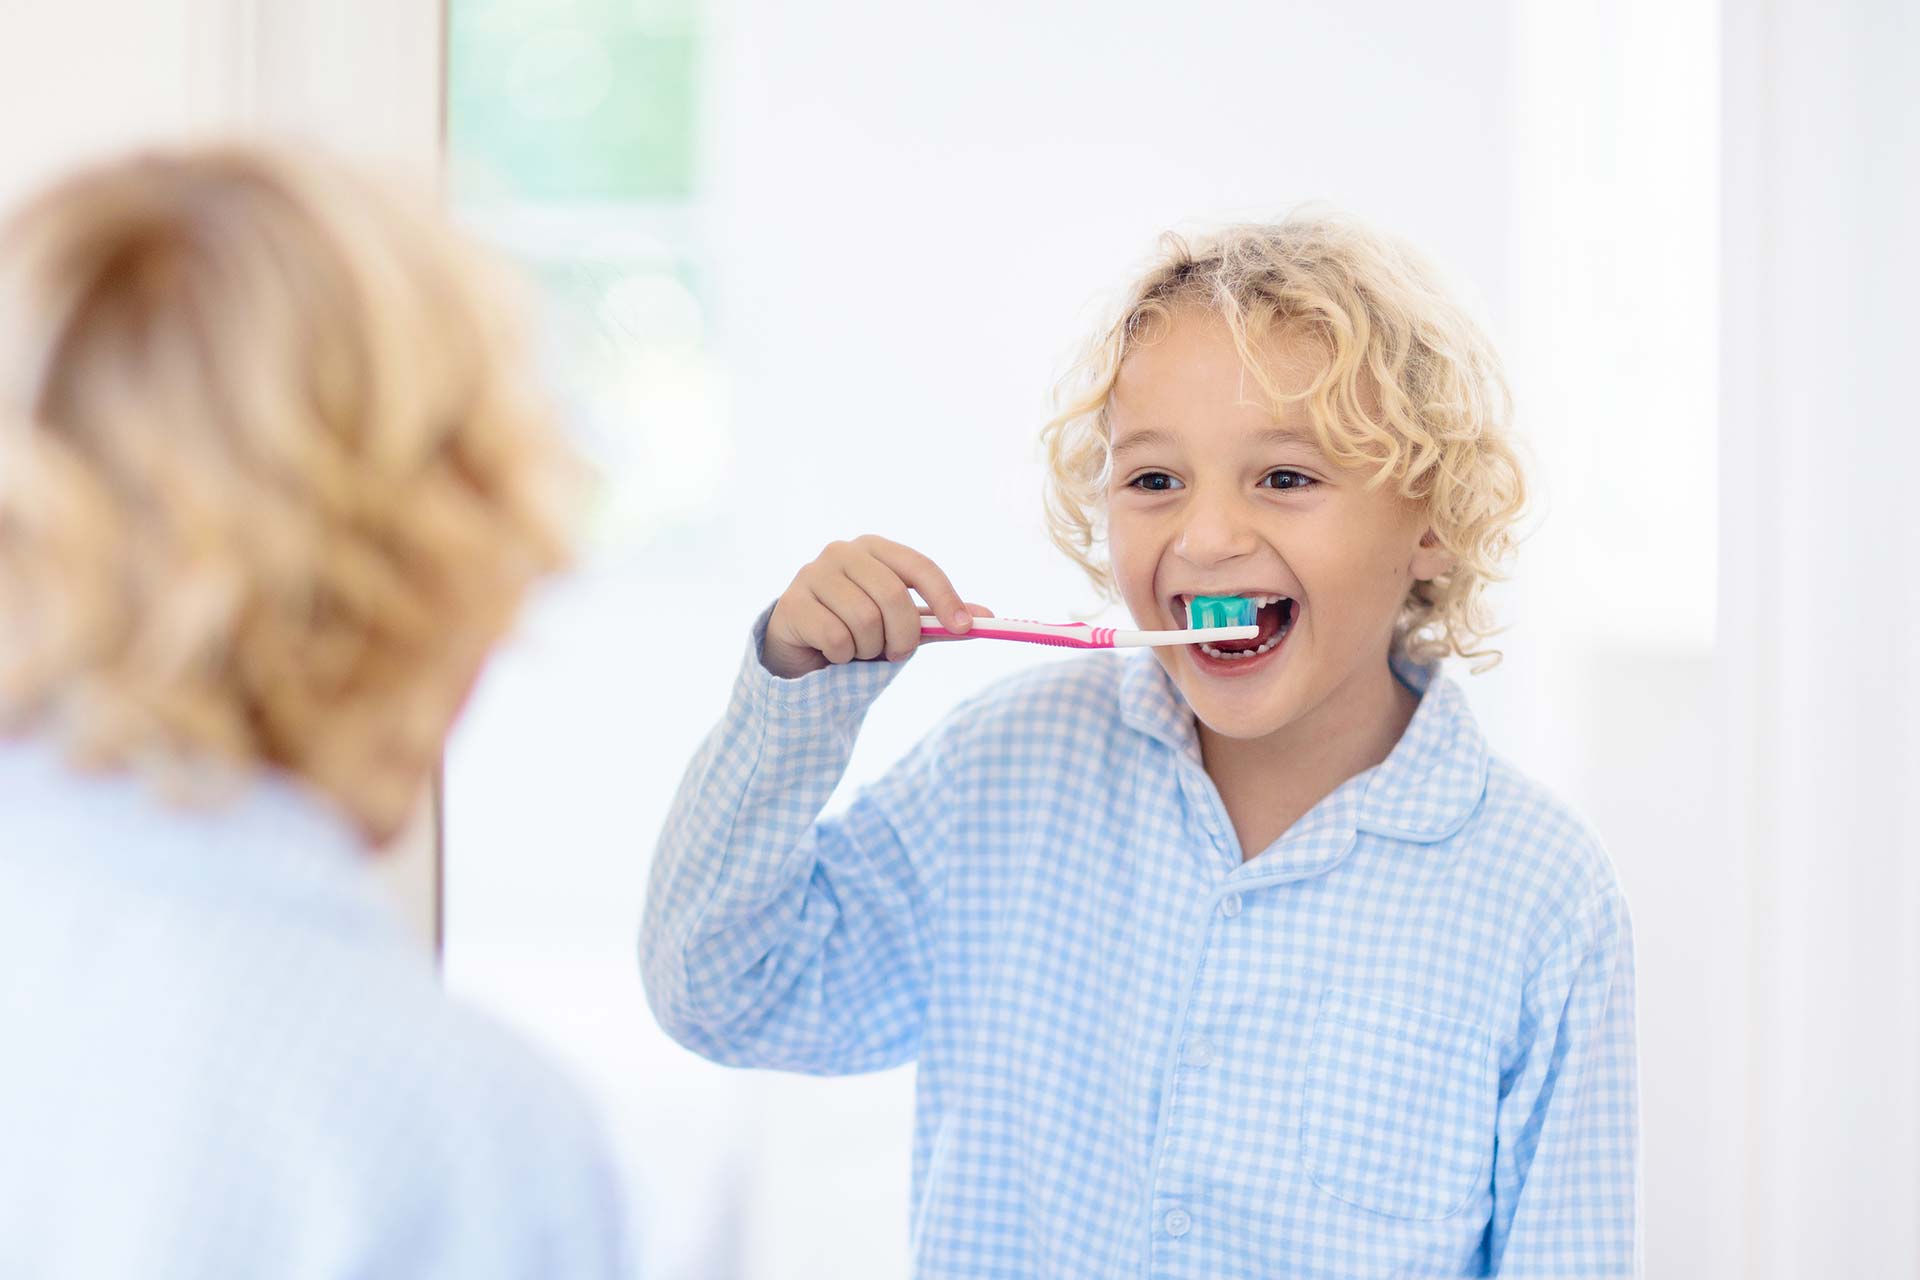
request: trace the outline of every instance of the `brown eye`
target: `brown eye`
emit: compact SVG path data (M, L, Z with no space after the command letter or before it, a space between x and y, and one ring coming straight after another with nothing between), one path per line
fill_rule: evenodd
M1178 487L1180 482L1165 473L1149 472L1135 477L1128 482L1128 487L1147 492L1166 492Z
M1300 472L1288 469L1277 469L1263 477L1262 483L1273 482L1269 487L1279 490L1301 490L1311 487L1316 481Z

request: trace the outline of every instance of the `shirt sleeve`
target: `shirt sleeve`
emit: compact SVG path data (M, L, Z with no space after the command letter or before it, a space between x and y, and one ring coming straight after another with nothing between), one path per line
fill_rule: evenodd
M1638 1084L1632 940L1627 905L1617 889L1609 889L1580 911L1528 984L1520 1029L1524 1049L1504 1073L1497 1121L1494 1204L1489 1240L1490 1274L1506 1278L1567 1277L1600 1280L1640 1276L1643 1269Z
M917 1051L929 974L930 936L947 829L943 735L937 730L833 820L818 817L842 776L867 709L902 666L884 661L841 663L788 681L768 672L759 656L770 609L756 621L727 712L694 756L669 812L652 868L641 936L642 971L649 1001L663 1028L682 1045L720 1063L825 1074L876 1070L911 1060Z

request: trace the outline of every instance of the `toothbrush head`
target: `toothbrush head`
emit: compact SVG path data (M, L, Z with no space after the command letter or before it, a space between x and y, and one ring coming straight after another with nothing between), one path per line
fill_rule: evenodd
M1190 601L1188 627L1193 629L1255 625L1258 610L1252 600L1238 596L1196 596Z

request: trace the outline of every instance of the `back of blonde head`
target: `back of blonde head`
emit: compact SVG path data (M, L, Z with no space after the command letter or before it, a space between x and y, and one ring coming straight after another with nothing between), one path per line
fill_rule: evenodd
M84 765L139 768L177 780L268 765L305 777L357 815L384 825L413 799L405 762L432 758L478 657L506 628L528 582L564 559L559 507L570 470L524 369L519 340L479 261L431 210L338 166L257 147L140 155L77 175L23 207L0 233L0 731L53 735Z
M1122 363L1183 308L1206 309L1224 318L1246 367L1276 407L1287 399L1265 366L1264 344L1277 332L1304 340L1320 350L1324 365L1303 398L1322 449L1336 462L1368 472L1371 483L1389 483L1427 510L1434 535L1455 560L1450 573L1412 586L1398 617L1398 642L1406 655L1423 662L1451 654L1498 659L1478 643L1494 629L1481 595L1512 550L1514 526L1524 506L1524 479L1510 439L1511 400L1498 357L1474 320L1442 291L1436 273L1406 246L1342 215L1296 215L1276 223L1229 226L1193 241L1166 235L1156 260L1127 293L1116 319L1092 341L1063 382L1060 412L1042 431L1048 464L1047 515L1051 537L1111 597L1111 572L1101 555L1110 440L1108 407Z

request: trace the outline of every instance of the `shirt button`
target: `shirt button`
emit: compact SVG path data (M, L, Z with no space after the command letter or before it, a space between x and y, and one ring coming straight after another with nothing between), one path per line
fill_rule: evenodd
M1211 1042L1201 1037L1189 1043L1184 1056L1187 1065L1198 1068L1204 1068L1214 1060L1214 1051Z
M1229 894L1220 901L1219 908L1221 914L1228 918L1233 918L1240 914L1242 907L1241 895L1237 894Z
M1169 1235L1176 1237L1184 1236L1189 1230L1192 1224L1192 1220L1186 1212L1176 1209L1168 1213L1164 1220L1164 1226Z

